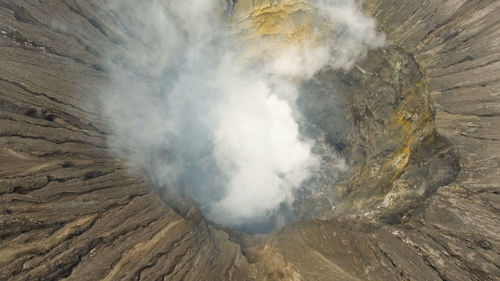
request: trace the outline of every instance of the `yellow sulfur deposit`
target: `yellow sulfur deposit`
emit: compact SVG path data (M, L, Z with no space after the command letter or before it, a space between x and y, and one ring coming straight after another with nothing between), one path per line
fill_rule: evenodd
M235 35L247 42L255 43L265 41L264 46L259 46L259 48L271 53L279 49L284 46L309 44L309 45L316 43L320 40L319 21L317 16L312 16L316 11L307 0L286 0L282 1L264 0L240 0L236 5L234 10L229 20ZM254 39L264 39L259 41Z

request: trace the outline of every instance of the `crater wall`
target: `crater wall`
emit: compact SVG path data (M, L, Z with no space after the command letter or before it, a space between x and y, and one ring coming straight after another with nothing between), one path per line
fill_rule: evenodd
M304 220L269 235L253 236L209 225L196 208L189 206L173 209L163 201L139 167L108 155L106 121L99 118L98 89L110 79L104 50L115 47L117 54L110 62L120 64L121 55L141 42L133 31L120 29L120 21L127 21L127 15L110 14L98 9L100 2L72 0L33 1L3 0L0 6L0 280L358 280L498 280L499 269L500 113L500 23L500 2L491 0L415 1L369 0L365 9L376 18L381 29L394 46L373 52L349 74L322 73L346 90L379 89L387 100L346 96L346 119L359 131L343 139L333 139L339 148L348 143L345 153L352 155L359 168L338 192L346 198L331 217ZM362 152L371 153L386 146L389 152L362 158ZM374 122L380 115L394 123ZM372 177L367 177L373 167L377 168ZM405 203L419 202L412 207Z

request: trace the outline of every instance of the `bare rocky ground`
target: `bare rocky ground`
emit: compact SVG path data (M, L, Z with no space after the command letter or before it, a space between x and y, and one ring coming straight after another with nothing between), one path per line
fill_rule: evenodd
M304 212L320 212L323 219L306 219L269 235L251 236L210 226L195 207L171 208L139 168L112 157L107 150L105 121L99 118L98 89L108 81L109 75L103 63L105 50L121 46L135 37L117 30L115 15L103 14L92 1L67 0L35 1L2 0L0 4L0 280L399 280L500 280L500 194L500 2L492 0L415 1L369 0L366 7L395 46L373 52L349 74L333 74L327 77L344 89L349 137L331 142L347 144L344 153L351 156L354 169L343 190L344 199L330 217L304 200ZM366 95L348 95L362 90Z

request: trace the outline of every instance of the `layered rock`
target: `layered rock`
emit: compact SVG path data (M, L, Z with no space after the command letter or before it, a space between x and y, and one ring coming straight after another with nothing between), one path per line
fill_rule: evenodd
M252 236L209 225L194 206L170 207L139 167L115 158L108 153L106 120L99 118L98 89L109 80L106 64L105 50L111 47L124 54L139 41L134 34L120 29L119 19L126 20L126 15L107 14L93 1L59 1L44 2L0 1L0 276L1 280L309 280L499 280L499 223L498 217L500 162L499 126L500 29L496 15L500 12L500 3L493 1L409 1L369 0L365 7L377 20L393 46L373 51L350 72L324 72L317 78L331 83L334 87L316 92L314 83L303 86L311 95L301 98L311 103L305 107L321 131L329 131L329 118L345 118L347 125L329 138L329 142L348 157L352 168L333 193L340 202L332 213L330 205L314 204L319 198L304 197L298 204L307 216L324 218L303 220L270 235ZM230 10L240 15L257 7L280 10L280 5L304 5L298 1L259 3L241 0ZM341 99L343 104L341 116L322 115L322 100ZM121 63L119 55L111 63Z

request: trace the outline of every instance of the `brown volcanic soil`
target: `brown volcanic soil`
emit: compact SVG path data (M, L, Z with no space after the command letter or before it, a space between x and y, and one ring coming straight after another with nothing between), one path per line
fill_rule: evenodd
M366 7L395 46L373 52L349 74L327 73L327 78L344 88L349 135L345 152L352 160L354 169L342 190L344 198L333 215L326 214L305 198L301 204L305 212L324 219L306 219L269 235L251 236L210 226L195 207L169 206L139 169L112 157L107 150L105 121L99 118L98 89L110 79L103 62L105 50L132 39L133 34L120 33L112 16L102 13L92 1L67 0L37 1L0 0L0 280L414 280L500 280L500 194L500 2L484 0L456 1L413 1L369 0ZM358 96L348 95L361 89L366 93ZM391 191L396 200L386 200Z

